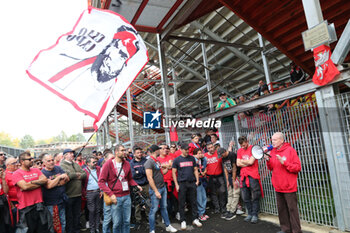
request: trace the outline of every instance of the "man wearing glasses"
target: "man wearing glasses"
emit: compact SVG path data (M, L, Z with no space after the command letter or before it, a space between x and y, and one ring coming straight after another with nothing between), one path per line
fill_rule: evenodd
M68 175L64 172L62 168L54 165L55 163L53 156L48 154L44 154L42 159L45 167L42 169L42 173L47 177L48 181L46 185L42 188L44 203L47 207L53 217L53 221L58 224L54 224L56 232L60 227L62 233L64 233L66 224L65 207L65 202L68 198L65 193L65 185L69 180Z
M86 197L87 204L87 208L89 212L89 224L91 233L99 233L100 217L101 210L102 206L101 197L102 197L102 193L98 185L98 181L100 174L100 167L96 165L98 162L96 157L89 156L86 161L87 166L84 169L87 175L86 179L83 182L83 196Z
M133 180L130 165L128 161L126 161L127 154L124 146L119 144L115 148L115 159L111 159L107 161L104 165L100 175L98 184L102 191L107 194L111 198L112 202L111 208L111 212L113 224L113 232L130 233L131 202L130 191L130 186L137 186L141 192L142 188Z
M5 163L6 157L6 153L2 151L0 151L0 168L4 169L5 171L6 167Z
M15 221L17 214L17 209L16 205L18 204L17 192L15 184L13 180L13 176L14 172L18 169L19 164L16 158L12 157L9 157L6 161L5 181L8 187L8 189L3 191L8 195L8 199L11 207L12 212L10 214L12 213L12 217L11 226L9 230L9 233L14 233L16 228L16 221Z
M17 225L17 229L24 229L28 226L28 233L41 232L53 232L52 223L52 219L50 214L47 209L43 204L42 191L41 187L47 183L47 179L38 168L32 168L33 164L33 159L29 152L24 152L19 155L20 168L13 174L13 178L15 185L16 183L17 190L19 217L19 221Z

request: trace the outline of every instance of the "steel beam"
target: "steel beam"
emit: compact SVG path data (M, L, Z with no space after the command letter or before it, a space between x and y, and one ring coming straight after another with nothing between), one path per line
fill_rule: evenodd
M206 81L206 79L198 72L187 66L182 64L183 63L179 63L179 66L185 70L191 73L195 76L201 79ZM227 94L232 97L232 96L229 91L224 88L220 86L217 86L216 89L217 89L221 92L225 92ZM159 50L157 48L150 43L149 43L145 41L146 44L151 48L155 50ZM166 53L167 58L168 58L176 62L177 60L171 56L167 54ZM216 85L214 81L211 82L213 83L211 84Z
M119 134L118 119L117 110L117 106L115 106L114 111L114 120L115 128L116 140L116 144L117 144L121 143L119 141Z
M231 47L227 47L227 49L228 49L236 55L236 56L245 61L261 73L265 74L264 73L264 70L262 66L259 64L253 61L246 55L239 50L235 48ZM216 34L203 25L201 24L197 21L193 21L192 23L191 21L191 25L200 30L211 38L218 41L222 41L225 42L225 40L220 37Z
M162 38L161 38L160 34L157 34L157 41L158 47L159 59L161 75L162 84L163 100L164 111L165 115L166 115L165 120L169 120L166 118L170 116L170 111L169 92L168 80L167 73L166 62L165 57L164 46L161 41ZM169 128L165 128L165 132L166 142L169 146L170 144L170 133Z
M133 125L132 112L131 95L130 91L130 87L129 87L126 92L127 100L128 116L129 135L131 146L132 150L134 147L134 136Z
M265 75L266 81L267 84L271 83L271 76L269 64L267 59L263 51L261 51L261 55L263 63ZM263 40L263 38L260 33L258 33L259 43L262 49L266 48L265 47L265 44ZM268 87L271 92L271 88L269 84ZM260 96L260 93L259 94Z
M168 37L168 40L181 40L195 42L210 44L214 44L219 45L232 47L241 48L247 50L257 50L261 51L264 49L260 47L246 45L235 43L231 43L229 42L212 40L195 38L187 37L183 37L171 35L171 36Z
M210 111L212 113L214 109L213 105L213 101L212 92L210 92L211 88L210 72L209 71L207 68L205 68L205 74L207 82L206 87L207 85L208 95L208 99ZM203 61L205 67L209 67L208 66L207 57L205 44L203 42L201 45L202 49Z
M162 40L166 40L167 38L177 25L180 25L193 11L193 10L197 8L197 6L201 4L202 0L188 0L181 8L176 15L165 28L160 36L160 37Z

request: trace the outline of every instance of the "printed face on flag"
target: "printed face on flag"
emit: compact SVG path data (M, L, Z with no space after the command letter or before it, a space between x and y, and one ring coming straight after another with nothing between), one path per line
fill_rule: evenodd
M146 47L142 39L135 29L121 16L113 12L101 10L93 8L90 8L83 12L78 21L71 32L63 35L59 38L56 44L47 49L40 51L33 61L27 71L28 75L33 79L63 99L69 102L78 110L95 119L94 125L95 129L101 124L130 85L148 62L148 56Z

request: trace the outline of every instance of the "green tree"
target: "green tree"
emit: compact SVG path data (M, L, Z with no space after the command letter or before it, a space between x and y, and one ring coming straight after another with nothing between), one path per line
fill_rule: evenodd
M63 131L62 131L58 134L60 135L58 135L53 138L53 142L64 142L68 141L68 137L66 133Z
M69 137L68 140L68 141L73 142L86 142L86 139L82 133L77 133L79 134L74 134Z
M25 135L22 139L21 137L20 143L20 147L24 149L31 148L35 146L35 142L34 138L30 135L26 134L28 135Z
M0 131L0 145L13 147L14 145L14 144L10 135L2 131L1 133Z

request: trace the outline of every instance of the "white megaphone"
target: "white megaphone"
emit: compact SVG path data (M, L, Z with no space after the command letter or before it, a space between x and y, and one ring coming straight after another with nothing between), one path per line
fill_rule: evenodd
M265 155L269 156L270 158L270 155L266 153L270 151L274 148L273 147L272 145L269 145L262 147L258 145L254 145L251 150L252 155L254 158L259 160L260 159Z

